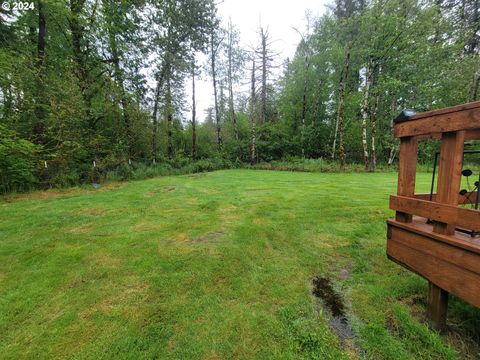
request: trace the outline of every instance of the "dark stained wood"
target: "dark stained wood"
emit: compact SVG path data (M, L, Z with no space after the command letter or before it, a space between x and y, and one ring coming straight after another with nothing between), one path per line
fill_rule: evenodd
M466 131L465 138L465 140L480 140L480 129L476 128L477 129L471 129Z
M465 139L466 140L479 140L480 138L480 129L469 129L471 130L466 130ZM441 140L442 134L443 133L432 133L434 134L430 134L418 135L417 138L419 140Z
M392 195L390 198L390 209L431 219L437 221L472 230L480 231L480 211L460 207L436 202L412 198ZM456 204L459 203L457 199Z
M403 196L413 196L415 191L416 171L418 152L418 142L416 138L412 137L401 138L400 149L398 183L398 187L397 194ZM412 215L404 212L396 212L396 220L410 223L412 219Z
M461 176L465 135L465 131L459 131L457 132L450 132L442 134L442 141L439 159L439 169L437 187L437 196L436 201L440 203L452 205L457 205L459 192L461 183ZM434 231L444 234L453 234L455 230L455 226L447 222L435 224Z
M475 201L477 195L477 191L472 191L468 192L464 195L458 194L458 204L466 205L470 204ZM418 193L414 195L415 200L416 199L425 200L429 201L430 199L430 194L428 193ZM435 193L433 194L432 195L432 201L436 201L437 194Z
M415 233L425 237L430 237L437 241L445 243L454 247L458 247L480 255L480 237L473 238L469 235L460 232L456 232L455 235L443 235L432 232L433 226L429 224L426 224L426 218L414 217L412 223L404 223L391 219L387 220L387 224L403 229L409 232Z
M411 121L425 118L429 118L435 116L443 115L447 114L471 109L480 108L480 100L475 102L471 102L453 106L440 109L433 110L415 114L416 115L409 116L409 121Z
M429 284L427 302L427 316L429 320L431 327L437 330L442 331L445 329L447 312L448 302L448 292L430 282Z
M390 259L404 266L425 278L436 286L465 300L475 306L480 307L480 254L440 241L424 235L409 231L390 222L389 227L389 237L387 243L387 254ZM438 319L441 314L437 314L433 317ZM406 226L411 224L400 224Z
M480 227L480 211L457 206L466 203L469 197L476 197L477 192L470 192L465 195L459 195L464 145L466 140L480 139L480 101L414 115L394 125L394 135L401 140L399 159L398 195L390 198L390 207L396 211L395 220L388 220L387 241L387 257L429 280L428 309L428 317L435 330L445 327L449 292L459 297L480 308L480 237L472 237L455 230L461 228L479 231ZM439 169L436 194L414 194L418 145L418 140L426 139L442 140L439 160ZM427 224L427 218L435 221L434 225Z
M445 113L439 113L431 115L428 117L419 118L415 120L399 123L394 126L394 135L399 138L422 135L450 132L465 130L474 130L480 128L480 119L478 105L474 108L470 108L454 112L450 111Z

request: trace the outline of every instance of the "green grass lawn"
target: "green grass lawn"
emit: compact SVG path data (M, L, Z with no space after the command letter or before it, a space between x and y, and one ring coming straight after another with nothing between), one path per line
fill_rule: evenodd
M385 258L386 219L393 214L388 208L388 195L396 190L396 173L354 174L297 173L247 170L230 170L185 176L167 177L107 186L99 190L76 189L60 192L36 193L0 201L0 359L44 358L69 358L272 359L330 359L353 358L390 359L451 359L480 356L476 343L480 343L480 311L456 299L452 299L449 310L450 331L443 336L429 330L423 319L427 282ZM330 277L335 290L344 299L351 335L338 338L329 313L312 294L312 279L316 276ZM418 189L429 190L429 174L419 174Z

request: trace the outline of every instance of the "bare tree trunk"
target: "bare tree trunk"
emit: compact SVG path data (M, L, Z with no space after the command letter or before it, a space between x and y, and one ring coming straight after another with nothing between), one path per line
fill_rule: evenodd
M81 92L87 123L91 132L95 131L97 123L101 117L94 116L91 110L94 96L94 91L92 91L92 77L88 63L88 54L84 49L84 37L85 29L82 22L82 12L85 4L85 0L71 0L70 3L71 18L69 24L71 32L73 56L75 64L75 71L74 73L78 80L78 84Z
M192 63L192 159L195 160L197 159L196 136L196 109L195 88L195 60L193 60Z
M376 151L376 144L377 122L377 116L379 101L379 94L376 94L375 101L375 105L373 110L371 113L371 152L370 171L375 171L376 169L377 160Z
M158 149L157 141L158 133L158 108L159 106L161 89L163 85L163 81L164 73L165 66L163 66L158 78L157 83L154 100L154 105L152 117L153 128L152 139L152 160L155 160L157 155Z
M261 26L261 50L262 72L262 78L261 101L261 122L264 123L266 122L267 104L267 34Z
M239 140L238 128L236 115L234 107L233 88L233 77L232 75L233 71L232 66L233 68L233 33L232 24L230 20L229 24L228 57L228 67L227 76L228 80L229 100L229 109L233 125L235 140L237 144L238 148L237 160L242 159L242 149Z
M223 149L222 148L223 142L221 135L220 113L218 103L217 87L216 72L216 53L217 47L215 41L214 31L212 30L210 38L211 54L211 65L212 79L214 91L214 95L215 117L216 126L217 144L219 150Z
M123 122L125 129L125 136L127 143L129 155L131 154L133 138L133 133L131 127L130 119L128 111L128 100L125 89L123 71L120 66L120 54L118 48L117 33L116 33L114 21L118 18L120 14L116 13L114 14L110 14L107 18L112 20L108 27L109 45L112 61L114 68L114 78L117 86L120 92L120 100L122 111ZM114 1L114 3L107 3L112 11L119 11L116 9L117 5Z
M388 166L389 168L392 165L395 159L397 152L397 148L394 146L392 146L389 153Z
M470 88L469 97L468 101L472 102L477 100L478 91L480 80L480 66L476 71L473 77L472 82Z
M392 144L390 148L388 163L388 168L392 165L395 158L398 149L395 143L394 134L393 136L394 130L394 126L393 119L395 115L397 108L396 96L392 96L391 111L390 130L392 139Z
M167 152L169 160L173 160L174 155L173 136L173 102L171 88L171 82L172 72L171 65L167 63L168 69L166 72L166 87L165 106L167 125Z
M306 121L307 101L308 79L308 70L310 65L309 62L308 52L305 56L304 63L304 78L302 102L302 121L301 146L302 158L305 158L305 141Z
M332 148L332 156L331 154L332 159L335 159L336 151L336 146L338 134L339 123L338 120L338 113L337 111L337 116L335 121L335 125L334 136Z
M369 59L367 65L365 76L365 85L362 104L361 109L362 120L361 124L362 132L362 138L363 152L365 171L369 170L369 161L370 161L369 157L367 135L367 120L369 116L369 104L370 88L372 80L372 62L370 58Z
M256 159L256 130L255 107L255 102L256 98L255 89L255 61L253 61L252 64L251 86L250 103L250 109L251 131L251 163L254 164Z
M219 108L220 122L223 122L224 124L225 106L224 85L223 81L220 81L219 85L220 85L219 104Z
M36 64L37 70L37 76L35 110L35 117L33 129L34 137L34 141L39 144L43 144L45 140L45 132L46 128L45 123L45 108L46 104L44 83L45 79L45 52L46 40L45 42L46 34L46 22L43 1L38 1L38 30L37 53L37 60Z
M339 150L340 166L342 170L345 169L346 163L346 159L344 143L344 134L345 130L344 121L344 110L346 91L346 84L348 79L348 75L350 63L351 40L347 45L341 79L339 86L338 106L337 111L338 141L339 139Z

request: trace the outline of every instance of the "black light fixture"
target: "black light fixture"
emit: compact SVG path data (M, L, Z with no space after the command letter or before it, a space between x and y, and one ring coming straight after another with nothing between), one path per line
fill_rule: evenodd
M394 123L399 123L404 122L410 120L410 118L411 116L416 114L416 112L412 109L407 109L409 108L405 109L394 119Z

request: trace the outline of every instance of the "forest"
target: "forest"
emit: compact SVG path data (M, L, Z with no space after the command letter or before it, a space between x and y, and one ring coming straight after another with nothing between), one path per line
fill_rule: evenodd
M3 0L0 15L0 193L96 182L107 178L128 179L137 174L191 172L221 168L240 167L269 162L318 159L338 165L340 170L357 163L366 171L374 171L380 165L395 166L399 146L392 135L392 119L406 108L423 111L477 100L480 77L479 45L480 2L472 0L332 0L323 15L316 17L307 13L303 27L296 29L300 39L293 59L281 59L272 48L273 38L266 24L259 23L256 44L250 48L242 45L241 34L232 22L219 17L215 0L36 0L29 9L14 9ZM213 101L205 116L196 109L196 82L200 77L209 79ZM421 147L420 160L429 162L436 144Z

